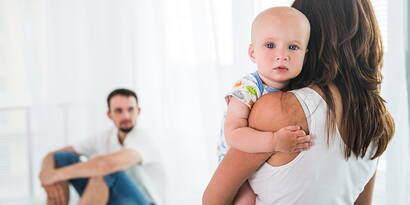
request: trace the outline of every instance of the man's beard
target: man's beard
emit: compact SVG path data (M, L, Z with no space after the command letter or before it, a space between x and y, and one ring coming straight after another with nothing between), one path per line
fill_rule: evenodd
M132 131L134 127L135 126L133 126L126 128L122 128L120 127L119 129L121 132L128 133Z

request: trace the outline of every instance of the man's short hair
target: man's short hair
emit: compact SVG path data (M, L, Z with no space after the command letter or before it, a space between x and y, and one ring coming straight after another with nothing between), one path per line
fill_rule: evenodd
M123 88L119 88L121 89L116 89L114 90L108 95L107 100L108 109L110 110L110 102L111 98L113 98L115 96L120 95L130 97L134 97L136 101L136 102L138 106L138 98L135 92L131 90Z

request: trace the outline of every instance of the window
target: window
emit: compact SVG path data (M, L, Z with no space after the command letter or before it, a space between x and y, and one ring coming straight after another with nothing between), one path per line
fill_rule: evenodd
M28 198L30 197L30 184L31 180L29 163L28 146L27 109L23 108L11 108L7 109L0 109L0 182L0 202L13 200L17 199Z

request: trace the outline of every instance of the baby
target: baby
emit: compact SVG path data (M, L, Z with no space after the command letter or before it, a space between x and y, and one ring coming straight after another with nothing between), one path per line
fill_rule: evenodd
M257 71L247 75L236 83L230 92L225 96L228 106L226 116L224 123L224 128L221 132L220 142L218 146L218 157L221 161L228 149L228 145L241 151L254 153L259 152L284 152L288 153L304 151L313 145L310 135L306 135L300 126L289 126L274 132L263 132L248 127L248 119L251 108L258 98L267 93L274 92L278 92L288 86L289 80L298 76L302 69L304 58L306 52L310 34L310 25L308 20L302 13L295 9L288 7L273 7L262 12L257 16L253 22L251 32L251 41L248 52L250 58L257 66ZM248 183L244 183L235 199L235 204L255 204L255 196Z

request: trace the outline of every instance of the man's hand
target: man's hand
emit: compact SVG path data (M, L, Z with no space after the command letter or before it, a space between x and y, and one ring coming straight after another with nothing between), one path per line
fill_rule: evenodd
M64 205L68 204L69 197L68 186L66 182L61 182L59 183L58 183L50 185L44 185L42 186L46 193L47 197L47 205Z
M302 130L300 126L289 126L281 129L275 132L274 133L274 151L287 153L298 152L304 151L310 148L313 144L312 140L313 136L311 135L306 135L306 133Z
M40 181L43 186L47 185L51 185L56 183L57 181L58 183L57 173L56 169L44 169L40 171L39 177Z

